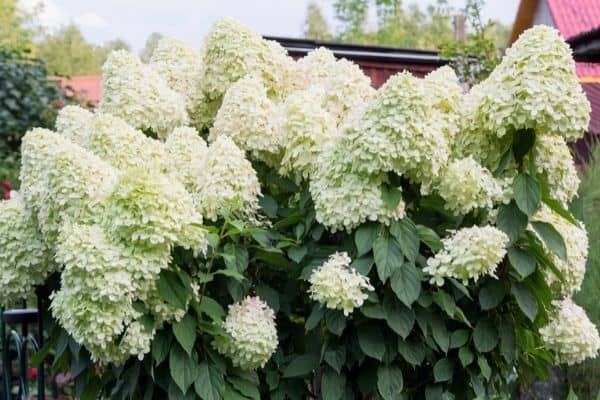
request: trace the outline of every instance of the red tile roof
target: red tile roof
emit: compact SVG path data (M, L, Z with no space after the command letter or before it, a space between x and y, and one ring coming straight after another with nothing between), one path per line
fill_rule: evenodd
M600 134L600 83L583 83L582 87L587 97L591 104L590 123L588 129L591 132L595 134Z
M101 76L74 76L69 78L59 77L57 79L62 88L69 92L68 94L74 95L82 100L91 102L94 106L98 104L102 95Z
M600 0L547 0L556 27L566 39L576 36L582 33L590 31L596 28L600 27Z
M582 83L593 81L600 82L600 63L580 62L576 62L576 72L579 79ZM594 78L596 79L589 79Z

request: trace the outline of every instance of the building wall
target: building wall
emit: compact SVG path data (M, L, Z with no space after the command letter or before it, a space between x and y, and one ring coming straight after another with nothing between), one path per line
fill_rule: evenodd
M532 25L542 24L554 27L555 25L547 0L540 0L537 7L533 17Z

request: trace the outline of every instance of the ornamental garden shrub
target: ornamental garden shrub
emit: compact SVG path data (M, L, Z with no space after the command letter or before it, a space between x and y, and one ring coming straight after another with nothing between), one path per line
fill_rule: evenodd
M77 398L189 399L435 399L508 398L515 381L522 384L544 374L552 363L574 364L597 355L600 343L597 329L570 297L582 286L588 247L585 227L566 210L580 183L565 141L580 137L587 128L589 105L577 82L570 50L554 29L536 26L523 34L488 78L464 94L453 71L445 66L422 79L400 72L376 92L357 66L321 48L296 62L277 44L266 40L232 19L216 21L198 53L180 40L164 39L147 65L123 50L112 53L103 68L104 97L96 114L71 105L60 111L54 131L34 128L23 138L20 192L0 204L0 301L5 304L27 295L35 286L44 285L51 291L48 313L53 323L39 360L52 353L54 370L71 371Z

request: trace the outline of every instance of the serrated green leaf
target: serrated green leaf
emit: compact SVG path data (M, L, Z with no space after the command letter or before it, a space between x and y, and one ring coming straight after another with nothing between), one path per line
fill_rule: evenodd
M401 338L398 338L398 351L407 362L411 364L416 366L421 365L425 357L425 348L421 342L413 341L406 341Z
M474 356L472 351L467 347L463 347L459 349L459 358L463 367L465 367L471 364L474 359Z
M177 340L187 354L191 356L192 349L197 337L196 326L196 320L192 315L188 313L178 322L175 323L172 327L174 335Z
M483 353L491 351L495 348L498 342L498 332L493 321L487 318L483 318L477 323L473 332L473 342L475 347L478 351Z
M535 130L528 128L526 129L520 129L515 131L513 135L513 141L512 148L515 160L519 165L521 163L525 156L532 148L535 142L536 137Z
M325 362L333 368L337 373L341 373L341 370L345 362L346 358L346 351L344 346L340 346L336 348L331 348L324 352L324 358Z
M442 243L440 238L437 233L430 228L426 226L418 224L416 227L417 232L421 241L427 245L432 251L437 252L442 248Z
M160 364L167 358L172 341L172 337L169 332L165 329L164 329L157 332L152 342L152 356L156 363L156 365Z
M410 307L419 297L421 290L421 271L416 268L413 264L408 263L404 263L401 268L397 269L392 275L390 280L392 289L400 301L401 301L406 305Z
M203 362L198 365L198 376L194 383L194 387L195 391L202 400L218 400L222 399L225 388L225 382L222 373L214 366L206 362Z
M418 232L416 226L409 218L406 217L401 220L393 222L390 227L390 232L396 239L399 243L402 254L412 263L414 263L419 253L419 247L420 241Z
M434 366L433 371L435 382L444 382L448 381L452 378L454 370L454 364L452 360L448 358L443 358L438 360Z
M403 388L403 378L401 369L395 366L389 365L380 365L377 370L377 389L384 400L396 400L400 398Z
M169 270L161 270L157 285L158 292L162 299L171 305L179 309L185 309L188 301L192 296L191 288L184 286L176 272Z
M319 323L325 314L325 308L319 304L315 304L312 309L311 313L308 317L305 324L305 331L309 331L315 328Z
M374 264L374 262L373 258L369 256L364 256L366 257L361 257L356 259L352 262L351 267L355 269L356 271L365 276L369 275L370 272Z
M527 215L522 212L514 202L509 203L509 204L501 206L499 209L496 221L496 226L501 230L506 233L510 240L512 242L516 241L527 226L528 220Z
M341 400L345 392L346 380L345 376L338 373L331 368L325 368L321 380L321 394L323 400Z
M390 186L386 184L381 184L381 194L383 201L385 205L388 210L396 210L402 198L402 192L398 188Z
M317 368L319 364L320 358L318 353L307 353L294 357L291 361L283 370L283 377L286 378L298 377L307 375Z
M549 248L563 260L567 260L567 252L565 243L563 238L553 225L545 222L539 221L532 221L531 224L535 231L541 238L548 248Z
M470 336L469 331L462 329L460 329L455 331L451 334L450 341L450 347L451 349L455 348L459 348L465 345L467 342Z
M531 217L540 208L541 200L541 189L536 179L533 177L526 173L521 173L513 180L513 188L515 201L520 210L528 216Z
M232 384L232 386L244 396L251 399L256 400L260 400L260 393L257 386L255 383L243 378L234 376L228 376L227 380Z
M365 303L360 309L361 313L367 317L373 319L386 319L386 314L384 310L382 305L378 303Z
M489 310L494 308L498 306L502 301L507 292L507 291L503 282L498 280L492 279L487 282L480 290L478 296L480 305L482 310Z
M399 245L393 237L387 236L379 236L374 242L373 251L378 275L381 281L385 283L390 276L398 269L402 266L403 258Z
M513 246L508 249L508 257L510 262L513 267L517 272L522 279L524 279L530 275L535 271L536 265L536 261L535 256L531 254L527 251L523 249Z
M404 339L410 334L415 322L415 315L413 311L396 300L386 298L384 305L384 311L386 315L386 321L389 327L397 334Z
M519 307L523 312L532 322L534 321L538 311L538 305L537 301L535 297L529 288L525 285L519 282L513 282L511 289L511 292L515 298Z
M198 364L191 359L179 345L174 345L171 349L169 356L169 370L173 380L181 390L184 394L198 377L199 373Z
M325 313L325 317L326 325L329 331L338 336L341 335L346 325L346 318L341 311L333 310L327 310Z
M385 351L385 347L383 335L381 329L377 325L371 324L364 324L358 330L358 340L360 349L368 356L376 359L382 361Z
M377 237L380 230L379 226L375 224L363 224L358 228L354 234L354 242L356 246L357 250L357 258L369 252L373 247L374 242Z

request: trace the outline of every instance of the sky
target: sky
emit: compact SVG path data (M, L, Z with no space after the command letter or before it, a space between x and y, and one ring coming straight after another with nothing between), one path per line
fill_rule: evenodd
M156 32L183 39L195 46L199 46L203 36L208 30L211 24L220 16L231 16L239 19L261 34L292 37L301 37L307 6L310 0L100 0L20 0L24 7L29 9L39 3L43 3L43 10L39 17L39 22L50 31L72 21L78 24L87 40L96 44L103 44L112 39L119 38L123 39L136 51L142 49L149 33ZM487 0L483 10L484 19L493 18L507 24L513 22L519 0ZM316 0L331 25L333 25L333 0ZM448 0L448 5L457 8L464 7L465 0ZM435 0L405 0L405 4L418 2L423 8Z

